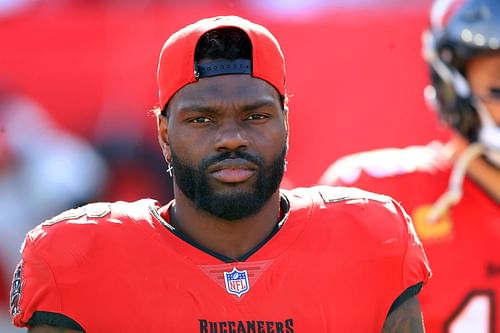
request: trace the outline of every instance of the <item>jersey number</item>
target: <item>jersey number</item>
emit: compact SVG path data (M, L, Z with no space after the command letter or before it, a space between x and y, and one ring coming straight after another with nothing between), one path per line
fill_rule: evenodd
M486 290L484 291L476 291L469 293L465 299L460 305L450 319L445 324L445 333L495 333L494 311L495 309L494 295L493 291Z

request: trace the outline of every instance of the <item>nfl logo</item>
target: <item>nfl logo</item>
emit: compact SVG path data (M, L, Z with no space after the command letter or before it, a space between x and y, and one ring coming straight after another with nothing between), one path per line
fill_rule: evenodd
M239 297L245 293L249 291L249 286L247 270L240 271L234 267L232 271L228 273L224 271L224 278L227 292L235 295Z

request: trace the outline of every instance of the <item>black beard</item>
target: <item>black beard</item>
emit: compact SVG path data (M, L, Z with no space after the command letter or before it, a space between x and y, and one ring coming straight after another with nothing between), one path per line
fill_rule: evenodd
M266 166L262 158L242 151L228 151L215 156L203 159L196 169L184 163L172 149L172 159L171 163L174 171L174 178L177 185L184 195L192 201L196 207L205 211L216 217L226 220L232 221L241 219L257 213L278 189L283 177L284 171L286 151L286 146L284 146L279 155L274 159L270 165ZM251 191L235 191L229 194L218 194L213 191L208 182L207 169L210 165L229 158L241 158L250 161L258 166L256 182Z

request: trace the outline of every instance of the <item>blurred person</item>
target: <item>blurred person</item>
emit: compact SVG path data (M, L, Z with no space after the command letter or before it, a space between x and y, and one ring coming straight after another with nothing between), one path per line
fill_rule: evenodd
M407 214L391 198L362 191L327 187L300 188L289 191L278 189L285 170L288 147L288 117L284 58L277 40L266 28L236 16L204 19L183 28L168 38L161 51L157 75L160 99L156 112L159 142L173 178L174 199L165 205L149 198L133 202L95 203L67 211L43 223L28 233L13 284L11 309L15 325L29 328L29 332L289 332L423 332L420 307L416 296L431 274L424 253Z
M128 201L135 201L144 197L151 197L156 199L161 202L169 202L173 197L172 180L169 176L164 165L162 157L151 143L144 140L129 140L126 136L127 132L124 132L126 137L116 137L100 140L96 147L105 160L108 168L114 171L108 175L105 188L99 197L104 201L115 201L119 200Z
M29 9L39 2L39 0L0 0L0 20L6 19L16 15L25 11Z
M427 332L460 332L491 333L500 331L500 215L500 2L496 0L468 0L464 1L436 1L431 12L431 25L423 35L423 55L429 65L432 84L426 88L426 96L437 111L441 119L453 132L451 140L446 143L435 141L425 146L414 146L402 149L390 148L360 153L342 158L333 164L320 179L319 183L354 186L390 195L399 200L412 215L417 232L423 243L434 273L433 278L420 297L426 321Z
M0 88L0 212L0 273L0 290L6 289L0 295L1 308L0 313L0 332L10 332L14 329L7 329L9 295L8 291L13 272L20 258L19 249L27 231L34 227L40 220L46 219L60 211L89 201L100 192L106 170L103 160L85 141L56 127L45 110L38 103L20 93L5 82Z

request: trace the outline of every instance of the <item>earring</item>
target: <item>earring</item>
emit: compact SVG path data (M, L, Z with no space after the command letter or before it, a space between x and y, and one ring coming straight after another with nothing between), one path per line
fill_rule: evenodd
M170 176L171 178L173 174L173 169L172 165L168 162L168 165L167 172Z

